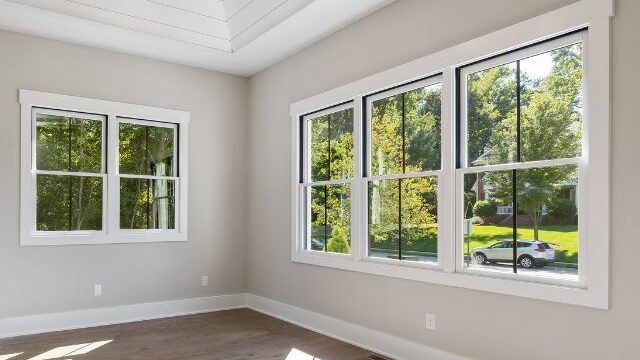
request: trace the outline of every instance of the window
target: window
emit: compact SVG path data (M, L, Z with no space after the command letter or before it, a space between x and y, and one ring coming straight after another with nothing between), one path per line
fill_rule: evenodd
M301 121L304 134L303 158L305 159L305 171L302 177L305 207L305 249L315 251L347 254L351 253L351 181L354 172L353 161L354 146L353 141L353 105L347 104L303 116Z
M21 211L22 245L91 244L148 241L173 241L186 240L186 146L188 113L185 112L21 90L20 99L22 106L22 207Z
M461 167L458 171L463 178L461 198L465 199L464 210L458 216L474 223L471 234L465 234L463 250L465 261L461 270L478 271L507 272L538 277L578 281L580 237L578 210L579 206L580 168L584 161L582 157L583 99L583 33L577 33L461 68L460 72L461 110L461 128L464 134L460 146ZM482 249L492 240L511 238L511 253L504 255ZM518 245L516 250L513 245L519 240L537 241L535 250ZM543 242L554 244L551 249L538 248L537 244ZM497 212L498 207L508 207L509 211Z
M609 18L612 14L610 0L581 1L543 15L292 104L292 214L291 261L458 287L602 308L608 308L609 184ZM338 119L347 120L344 127Z
M438 191L438 174L441 169L441 84L440 75L429 79L367 97L368 155L368 235L369 257L395 260L437 263L438 215L437 197Z

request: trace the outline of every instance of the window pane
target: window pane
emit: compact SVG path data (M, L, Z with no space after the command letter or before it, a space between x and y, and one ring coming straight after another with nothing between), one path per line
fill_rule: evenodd
M371 181L369 185L369 256L412 261L437 261L437 178L433 177L418 178L383 180ZM402 228L401 239L399 235L400 226Z
M175 129L172 128L151 126L121 122L119 125L119 159L120 173L125 174L165 176L175 176L174 162L175 150L174 137Z
M373 257L392 258L397 259L399 254L399 221L400 217L399 198L399 182L396 178L392 180L378 180L369 182L369 193L368 197L369 209L369 256Z
M519 273L537 272L534 275L572 280L577 280L579 243L578 242L578 219L577 215L578 203L578 170L577 165L567 165L563 166L517 170L518 239L533 241L531 248L518 250ZM530 260L536 266L543 266L540 270L527 269Z
M353 177L353 158L354 154L353 133L353 109L350 108L345 110L333 113L328 115L330 120L330 174L332 180L343 179L347 179Z
M578 43L504 65L473 73L467 76L467 106L468 166L475 166L523 161L569 158L581 155L582 109L583 72L582 65L582 45ZM516 152L518 140L517 131L518 115L520 123L520 151L519 158ZM520 101L519 116L517 109L518 103L517 98L518 88L520 92ZM520 70L519 84L517 73L518 65Z
M329 115L319 117L308 120L308 131L310 135L311 165L311 181L324 181L329 180L329 136L328 132L329 128Z
M350 184L339 184L337 185L328 185L312 186L307 188L310 204L307 211L308 216L310 234L307 234L307 249L314 250L338 253L350 253L351 240L350 235L351 222L350 221Z
M310 154L311 176L310 181L321 181L347 179L353 177L353 109L349 108L341 111L339 111L307 120L307 130L309 134L311 156Z
M582 44L575 44L525 59L520 62L522 85L521 131L522 130L521 143L522 161L529 161L575 157L581 155L582 107L582 86L583 82L582 59Z
M405 172L418 172L436 170L441 169L441 83L432 85L405 93L405 132L406 152L405 156L406 164Z
M401 252L402 260L413 261L437 261L437 238L438 234L437 219L437 177L426 177L424 178L417 178L401 179L400 183L402 188L401 197L402 227Z
M514 62L467 75L467 152L468 166L479 166L483 165L516 162L516 126L517 122L516 115L517 100L516 63Z
M54 175L36 175L37 190L37 207L36 230L42 231L102 230L102 211L103 179L98 177L62 176Z
M464 215L467 223L463 224L464 230L464 244L465 266L480 270L504 272L508 273L513 272L513 266L509 263L513 258L512 244L513 238L512 213L512 199L513 193L512 170L507 171L485 172L466 174L465 178ZM470 226L469 222L474 222Z
M516 257L518 274L577 281L578 277L578 221L577 217L578 197L578 172L576 164L552 167L516 170L517 218L517 234L518 244ZM465 217L470 219L473 214L473 223L470 235L465 231L464 245L465 259L465 266L475 269L513 273L513 209L512 204L513 190L513 171L499 171L465 175L465 186L470 183L474 185L465 189Z
M120 229L175 229L175 180L154 179L120 178Z
M403 121L402 114L402 94L374 101L372 104L371 127L371 176L376 176L403 173L403 151L402 140L403 136L402 125Z
M310 232L307 236L308 241L307 248L313 250L324 251L328 234L328 230L325 225L327 222L326 199L325 186L312 186L307 189L310 193L310 208L308 208L308 221L310 221Z
M36 167L41 170L100 173L102 166L102 121L55 115L36 113Z

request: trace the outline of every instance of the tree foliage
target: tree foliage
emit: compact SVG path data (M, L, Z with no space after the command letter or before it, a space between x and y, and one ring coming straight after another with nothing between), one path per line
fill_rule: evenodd
M421 88L378 100L373 102L371 128L371 171L373 176L419 172L439 169L441 165L440 122L441 93L439 85ZM369 234L372 245L396 248L401 237L403 243L412 244L420 241L431 242L435 252L437 240L437 179L432 177L413 178L373 181L369 185L369 215L370 219Z
M497 213L497 206L495 202L484 200L480 200L475 203L473 207L473 214L480 217L495 216Z
M570 158L580 155L582 114L581 96L582 88L582 48L580 43L554 50L550 54L552 65L548 74L540 79L529 79L526 62L523 60L519 87L521 91L520 124L521 137L520 148L522 161ZM488 164L515 162L517 142L517 109L511 101L506 101L505 97L516 98L512 93L517 86L515 73L516 67L511 64L502 66L471 75L469 79L469 99L475 103L469 107L469 118L470 158ZM534 237L538 239L538 226L544 205L549 204L560 184L574 180L577 176L576 165L518 170L516 175L517 201L518 210L531 215L534 225ZM485 173L483 180L492 188L492 197L504 203L511 203L512 172ZM464 185L469 188L473 185L473 179L469 176Z

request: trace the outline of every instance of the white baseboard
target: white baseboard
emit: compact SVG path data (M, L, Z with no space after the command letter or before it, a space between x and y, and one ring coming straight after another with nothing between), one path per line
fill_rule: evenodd
M0 338L12 337L16 336L108 325L184 315L247 307L247 293L236 294L169 301L147 303L61 312L0 319Z
M439 350L385 333L307 310L252 294L247 294L248 308L278 318L302 327L380 354L393 359L402 360L469 360L471 359Z
M0 319L0 338L9 337L116 324L240 308L248 308L283 320L302 327L380 354L398 360L471 360L466 358L388 334L273 300L252 294L242 293L180 300L147 303L34 315Z

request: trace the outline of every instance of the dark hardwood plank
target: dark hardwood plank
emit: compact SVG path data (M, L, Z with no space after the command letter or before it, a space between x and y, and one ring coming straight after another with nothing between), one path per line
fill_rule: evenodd
M278 319L247 309L232 310L107 326L18 337L0 340L0 360L6 354L23 353L10 359L19 360L54 358L41 355L56 350L55 358L79 360L84 359L106 360L121 359L141 360L145 359L164 360L180 359L197 360L217 360L286 359L290 353L298 351L323 360L384 360L385 358L368 351L302 328ZM82 353L98 345L102 340L109 342L86 353ZM83 347L77 345L88 344Z

